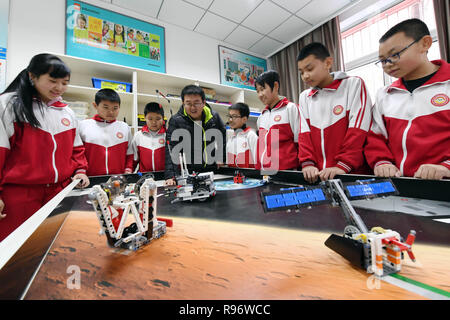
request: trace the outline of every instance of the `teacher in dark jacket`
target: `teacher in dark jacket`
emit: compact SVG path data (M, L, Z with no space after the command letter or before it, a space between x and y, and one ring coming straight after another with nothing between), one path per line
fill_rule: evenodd
M204 91L199 87L195 85L189 85L182 89L181 98L183 104L177 113L170 118L166 135L165 177L167 185L176 185L175 177L180 174L179 163L179 155L183 153L185 154L188 169L190 173L195 172L203 172L212 171L225 162L226 152L226 129L224 123L217 112L213 111L210 106L206 104Z

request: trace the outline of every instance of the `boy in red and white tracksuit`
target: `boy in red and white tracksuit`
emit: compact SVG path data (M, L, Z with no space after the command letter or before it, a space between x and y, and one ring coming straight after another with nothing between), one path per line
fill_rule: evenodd
M368 162L373 168L385 164L395 165L401 176L414 176L422 164L432 164L442 166L450 170L450 64L442 60L431 62L440 68L431 79L411 93L406 88L401 79L382 89L378 92L375 105L373 109L373 122L365 151Z
M166 129L164 125L164 110L160 104L152 102L147 104L144 110L145 120L146 118L146 124L141 131L136 132L132 142L132 148L134 156L134 167L139 163L139 172L160 171L164 171L165 167L165 145L166 147L165 135Z
M361 78L349 76L343 72L330 72L333 61L327 48L322 43L312 43L301 49L297 60L302 79L311 88L303 91L300 95L299 101L301 116L301 128L299 138L299 159L305 179L310 182L315 182L319 177L323 180L333 179L335 175L350 173L369 174L370 170L365 162L363 148L371 122L371 101L366 89L364 82Z
M227 155L227 164L229 167L250 168L254 168L256 161L256 149L258 140L258 136L252 128L246 126L250 112L248 105L244 103L237 103L229 107L228 123L233 131L231 135L228 138L226 147Z
M432 43L432 38L426 25L420 19L408 19L391 28L380 40L379 53L380 63L387 74L400 79L390 85L379 90L373 110L373 121L365 149L365 154L369 165L373 167L376 175L385 177L400 176L406 176L424 179L435 179L450 178L450 64L442 60L429 61L427 55L428 50Z
M281 99L278 95L279 85L279 75L274 71L267 71L260 75L256 80L255 85L259 98L266 106L257 120L258 131L257 160L256 169L274 171L282 170L297 169L299 165L298 158L298 137L300 126L300 114L298 106L290 101L286 98Z
M98 113L92 118L81 121L80 126L80 135L85 147L85 153L88 164L87 176L93 176L130 173L133 165L133 153L131 147L131 131L127 123L116 120L120 109L120 97L113 89L101 89L97 93L93 104Z

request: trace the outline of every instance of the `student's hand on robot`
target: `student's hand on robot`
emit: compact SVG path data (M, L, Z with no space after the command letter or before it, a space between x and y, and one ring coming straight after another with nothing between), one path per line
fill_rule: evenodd
M72 177L72 180L78 179L82 179L81 180L77 185L76 187L79 188L86 188L90 183L89 179L86 174L80 173L78 173Z
M343 169L336 167L329 167L331 168L326 168L320 171L319 174L321 181L324 181L332 179L337 175L341 175L346 173Z
M450 170L446 167L442 165L428 164L422 164L419 168L415 173L414 176L415 178L431 180L439 180L448 177L450 177Z
M6 217L6 214L2 214L2 213L4 209L5 205L3 201L3 200L0 199L0 220Z
M307 182L312 183L316 182L319 175L319 169L314 166L307 166L302 169L303 174L304 178Z
M374 169L374 173L376 176L383 177L399 177L401 176L401 172L400 171L395 165L391 164L381 164L383 165L376 166Z
M168 179L165 181L165 185L168 186L175 186L176 184L176 183L175 179L174 179L170 178L172 179Z

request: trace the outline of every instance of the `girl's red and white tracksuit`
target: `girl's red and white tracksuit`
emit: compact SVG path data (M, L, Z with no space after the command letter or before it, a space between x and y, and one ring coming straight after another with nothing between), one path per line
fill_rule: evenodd
M434 76L421 86L410 92L405 87L401 79L378 91L375 104L373 108L373 122L367 140L365 151L366 159L372 168L382 164L394 164L404 176L413 176L422 164L437 164L442 165L450 169L450 64L442 60L431 61L440 67Z
M281 100L271 109L267 106L262 112L257 121L258 131L257 158L256 169L263 170L277 171L278 170L297 169L299 165L298 158L298 138L300 126L300 114L298 106L285 98Z
M330 85L321 89L311 88L304 91L300 94L299 101L301 116L301 128L299 138L299 158L302 168L309 166L315 166L320 170L331 167L337 167L348 173L370 173L364 158L363 148L371 122L371 100L363 80L358 77L348 76L343 72L332 73L334 80Z
M233 131L232 135L230 135L226 145L227 157L227 164L229 167L254 168L256 163L256 152L258 137L254 130L247 126L244 130L239 129Z
M150 131L146 124L141 131L136 132L132 142L132 148L134 156L134 164L133 168L139 163L139 172L160 171L164 171L165 167L165 144L166 146L165 135L166 130L164 126L157 132Z
M0 220L0 242L71 182L71 177L77 173L86 173L87 163L84 154L84 148L78 130L78 122L73 111L58 99L39 106L38 100L34 99L32 104L34 113L40 124L40 128L34 128L25 122L22 127L16 122L14 112L14 105L11 101L15 93L7 93L0 96L0 197L6 205L2 213L7 216Z
M130 127L125 122L119 121L106 121L97 115L92 118L84 120L80 122L80 135L85 147L85 153L88 164L87 176L92 176L118 174L122 174L126 172L126 168L132 168L133 162L133 153L131 147L131 141L132 139ZM128 173L132 171L127 170Z

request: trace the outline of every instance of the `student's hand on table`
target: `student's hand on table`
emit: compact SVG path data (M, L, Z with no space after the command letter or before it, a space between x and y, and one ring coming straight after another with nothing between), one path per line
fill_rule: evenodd
M336 167L329 167L331 168L326 168L319 172L319 176L322 181L326 181L327 180L332 179L337 175L345 174L346 173L343 169Z
M134 171L130 168L126 168L124 172L126 174L130 174Z
M75 187L79 188L86 188L90 183L89 179L86 174L82 173L78 173L72 177L72 180L79 179L81 179L80 183Z
M168 186L175 186L176 184L176 183L175 179L171 178L172 179L168 179L165 181L165 185Z
M4 209L5 205L3 201L3 200L0 199L0 220L6 217L6 214L2 214L2 213Z
M223 163L218 163L216 164L218 169L226 166L225 165L224 163Z
M444 166L443 165L427 164L422 164L419 168L415 173L414 176L415 178L431 180L439 180L446 177L450 177L450 170Z
M309 166L302 168L303 175L305 180L309 182L309 183L313 183L317 181L317 177L319 176L319 169L314 166Z
M374 169L374 173L376 176L383 177L399 177L401 176L401 172L400 171L395 165L391 164L381 164L383 165L376 166Z

